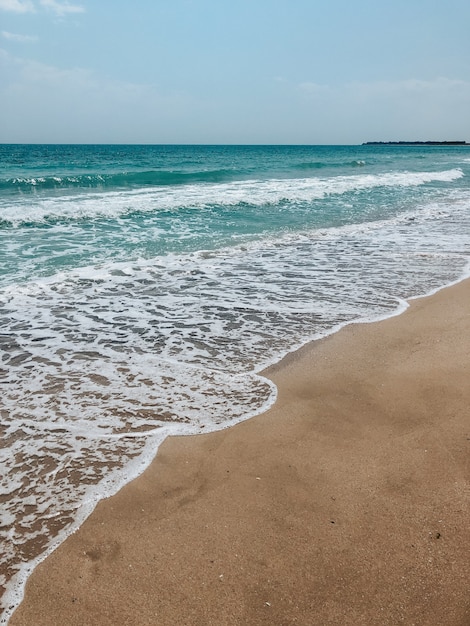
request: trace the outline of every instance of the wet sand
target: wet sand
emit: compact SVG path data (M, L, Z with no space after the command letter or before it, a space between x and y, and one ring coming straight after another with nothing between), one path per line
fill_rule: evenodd
M350 326L324 340L310 344L267 372L279 387L279 400L269 412L229 429L195 437L168 438L148 470L113 497L101 502L85 524L38 567L28 582L25 599L10 621L10 626L229 625L430 625L470 626L470 284L468 280L431 297L415 301L405 314L379 323Z

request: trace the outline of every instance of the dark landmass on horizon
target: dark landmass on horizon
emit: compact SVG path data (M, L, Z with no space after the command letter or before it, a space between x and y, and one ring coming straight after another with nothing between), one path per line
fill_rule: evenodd
M444 146L455 145L459 146L464 145L470 145L470 144L465 141L368 141L370 142L365 142L361 145L399 145L412 146L416 145L421 146L421 145Z

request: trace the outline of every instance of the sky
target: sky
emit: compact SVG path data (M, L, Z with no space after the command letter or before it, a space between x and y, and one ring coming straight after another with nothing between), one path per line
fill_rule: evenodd
M279 0L7 0L0 0L0 143L358 144L365 141L432 140L470 140L470 1L464 0Z

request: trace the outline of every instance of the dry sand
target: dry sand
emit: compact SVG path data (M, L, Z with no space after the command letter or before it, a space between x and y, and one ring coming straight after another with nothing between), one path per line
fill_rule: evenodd
M468 280L429 298L415 301L405 314L379 323L349 326L330 338L309 345L267 372L279 387L279 400L269 412L232 428L208 435L167 439L149 470L113 497L100 503L87 522L43 563L29 580L24 602L11 619L10 626L231 625L411 625L470 625L470 284Z

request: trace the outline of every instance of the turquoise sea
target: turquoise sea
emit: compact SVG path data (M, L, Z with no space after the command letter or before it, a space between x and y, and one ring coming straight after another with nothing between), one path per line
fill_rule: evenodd
M0 433L0 579L4 624L22 595L24 582L35 564L84 520L100 498L110 494L146 468L165 436L223 428L263 411L276 399L276 388L258 372L311 339L322 337L353 321L379 319L403 311L408 299L429 293L469 275L470 225L470 146L146 146L2 145L0 149L0 323L1 360Z

